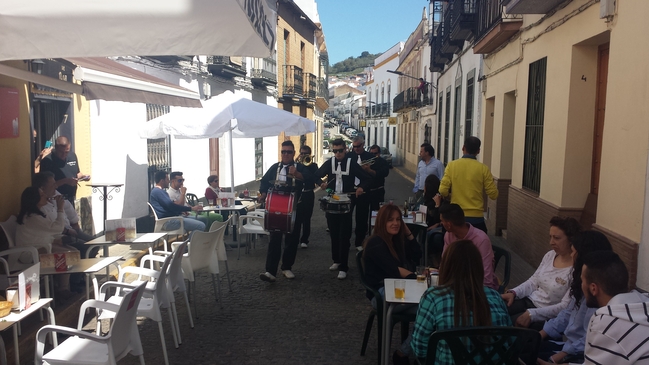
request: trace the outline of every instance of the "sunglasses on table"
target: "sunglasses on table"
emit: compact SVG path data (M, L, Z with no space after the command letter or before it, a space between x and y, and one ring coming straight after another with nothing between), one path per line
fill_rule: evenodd
M281 154L292 154L296 151L283 150L282 149Z
M340 153L344 152L344 148L342 149L332 149L332 152L335 153Z

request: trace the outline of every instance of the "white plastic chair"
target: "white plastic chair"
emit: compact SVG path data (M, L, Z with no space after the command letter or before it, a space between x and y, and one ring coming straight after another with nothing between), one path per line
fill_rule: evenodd
M247 234L246 239L246 249L247 253L250 245L250 235L269 235L270 233L264 229L264 217L259 215L258 213L251 215L253 212L249 212L245 215L239 216L239 220L238 224L239 228L238 253L237 259L240 259L241 235L243 234ZM246 224L242 224L244 220L247 220Z
M119 305L97 300L89 300L84 302L80 309L77 329L54 325L43 326L38 332L36 338L35 364L39 365L44 364L54 365L61 364L98 365L102 364L113 365L120 359L124 357L129 353L139 357L141 365L145 365L142 347L136 320L136 310L145 290L145 284L143 283L124 295L124 299ZM104 336L94 334L82 331L85 313L88 308L96 308L100 310L108 310L116 313L113 323L108 333ZM72 336L46 354L44 352L46 335L53 332Z
M146 267L147 262L153 267L154 262L160 263L164 263L165 259L165 256L173 255L169 267L167 276L169 298L177 332L178 342L180 345L182 341L175 302L175 298L174 293L182 293L187 309L189 319L190 327L194 329L194 325L188 298L187 291L181 266L184 253L188 244L188 241L184 241L174 252L160 251L155 251L153 255L147 255L142 258L141 262L141 266Z
M225 229L222 229L230 222L231 217L224 222L213 222L210 228L210 231L216 231L220 229L219 234L217 237L216 254L213 258L218 261L215 264L218 271L216 274L218 282L220 283L220 262L224 262L225 268L229 289L229 291L232 291L227 258L227 253L224 239ZM220 292L220 285L219 290Z
M191 290L193 294L194 312L197 318L197 291L195 282L196 272L207 267L212 275L212 282L214 289L216 300L219 301L220 294L220 290L217 290L217 284L220 288L220 284L215 279L215 274L218 274L218 260L213 257L216 256L216 247L218 235L225 230L224 226L215 231L203 232L195 231L190 238L188 248L188 252L183 255L182 265L182 269L184 276L189 282ZM179 246L174 243L174 247Z
M121 269L119 275L118 281L110 281L103 284L100 290L100 299L105 300L107 289L113 287L118 289L117 294L112 296L106 300L108 303L119 304L123 302L123 297L124 289L130 290L142 283L142 276L147 277L155 281L144 281L145 287L145 291L137 309L137 315L146 317L158 322L158 326L161 339L161 343L165 364L169 365L162 321L162 314L160 308L168 308L175 348L179 348L175 326L175 322L170 307L167 279L168 267L171 261L172 255L166 258L160 271L138 267L128 266ZM115 313L105 309L97 318L97 332L101 327L99 322L103 319L110 319L114 317ZM124 282L124 276L129 273L138 275L138 279L131 283Z
M163 232L168 234L163 238L164 246L163 251L171 251L166 237L179 236L183 237L185 233L184 224L182 217L176 217L158 218L158 217L152 205L148 202L147 203L149 207L153 213L155 220L154 233ZM178 228L174 229L169 229L168 227L169 225L178 226ZM151 247L149 250L149 254L153 253Z

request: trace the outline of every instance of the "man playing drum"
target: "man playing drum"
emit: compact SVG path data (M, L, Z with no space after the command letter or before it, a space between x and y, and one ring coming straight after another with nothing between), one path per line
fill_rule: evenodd
M327 174L327 181L321 184L322 189L332 188L336 193L330 198L348 199L347 194L354 192L354 185L359 186L355 191L355 196L360 196L368 188L371 178L355 160L346 156L346 148L343 139L336 139L331 143L334 157L327 161L316 171L315 176L322 179ZM333 265L328 269L332 271L339 270L338 279L345 279L347 275L352 221L352 215L350 211L326 211L326 217L331 239ZM359 183L355 185L355 178L359 178Z
M294 196L290 199L295 202L299 200L303 187L304 182L313 184L313 177L302 164L294 164L295 149L291 140L282 142L281 149L281 161L272 165L261 179L260 188L262 195L258 198L259 202L265 202L269 188L280 189ZM281 268L282 272L287 279L292 279L296 277L291 270L295 260L298 243L298 232L294 232L291 228L291 232L284 232L277 230L271 230L266 261L266 272L260 274L260 279L264 281L271 282L275 281L280 258L282 256L282 264ZM269 210L273 209L266 203L267 214L274 214ZM281 242L284 236L284 253L282 255ZM294 207L290 207L292 215L294 213ZM266 230L270 229L267 225Z

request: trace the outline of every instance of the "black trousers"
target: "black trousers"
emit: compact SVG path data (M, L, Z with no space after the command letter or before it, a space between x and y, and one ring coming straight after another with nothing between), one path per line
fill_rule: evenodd
M380 202L384 202L385 196L385 192L384 188L380 188L380 189L370 191L369 194L370 203L370 207L371 211L378 211L380 207Z
M298 242L309 243L309 239L311 228L311 218L313 213L315 197L313 191L306 191L301 193L301 196L296 209L296 217L294 229L294 234L298 237L302 229L302 234Z
M266 271L275 276L277 272L279 263L281 256L282 262L281 270L291 270L296 258L297 248L298 245L297 234L284 234L280 232L272 232L270 235L266 263ZM282 256L282 238L284 238L284 251Z
M352 215L351 213L339 214L326 213L327 224L330 231L332 258L333 262L339 264L339 271L348 271L348 261L351 235Z
M364 240L367 234L369 225L370 201L370 197L368 192L357 197L353 194L350 198L351 202L351 210L355 215L355 247L362 246ZM350 227L350 238L351 236L351 225Z

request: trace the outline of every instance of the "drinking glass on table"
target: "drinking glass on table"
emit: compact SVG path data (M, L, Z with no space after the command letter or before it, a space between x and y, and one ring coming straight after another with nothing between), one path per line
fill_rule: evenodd
M426 281L426 278L428 270L425 266L417 266L416 269L417 280L418 282L422 282Z
M405 289L406 281L404 280L395 280L394 284L395 298L398 299L404 299L405 297Z

